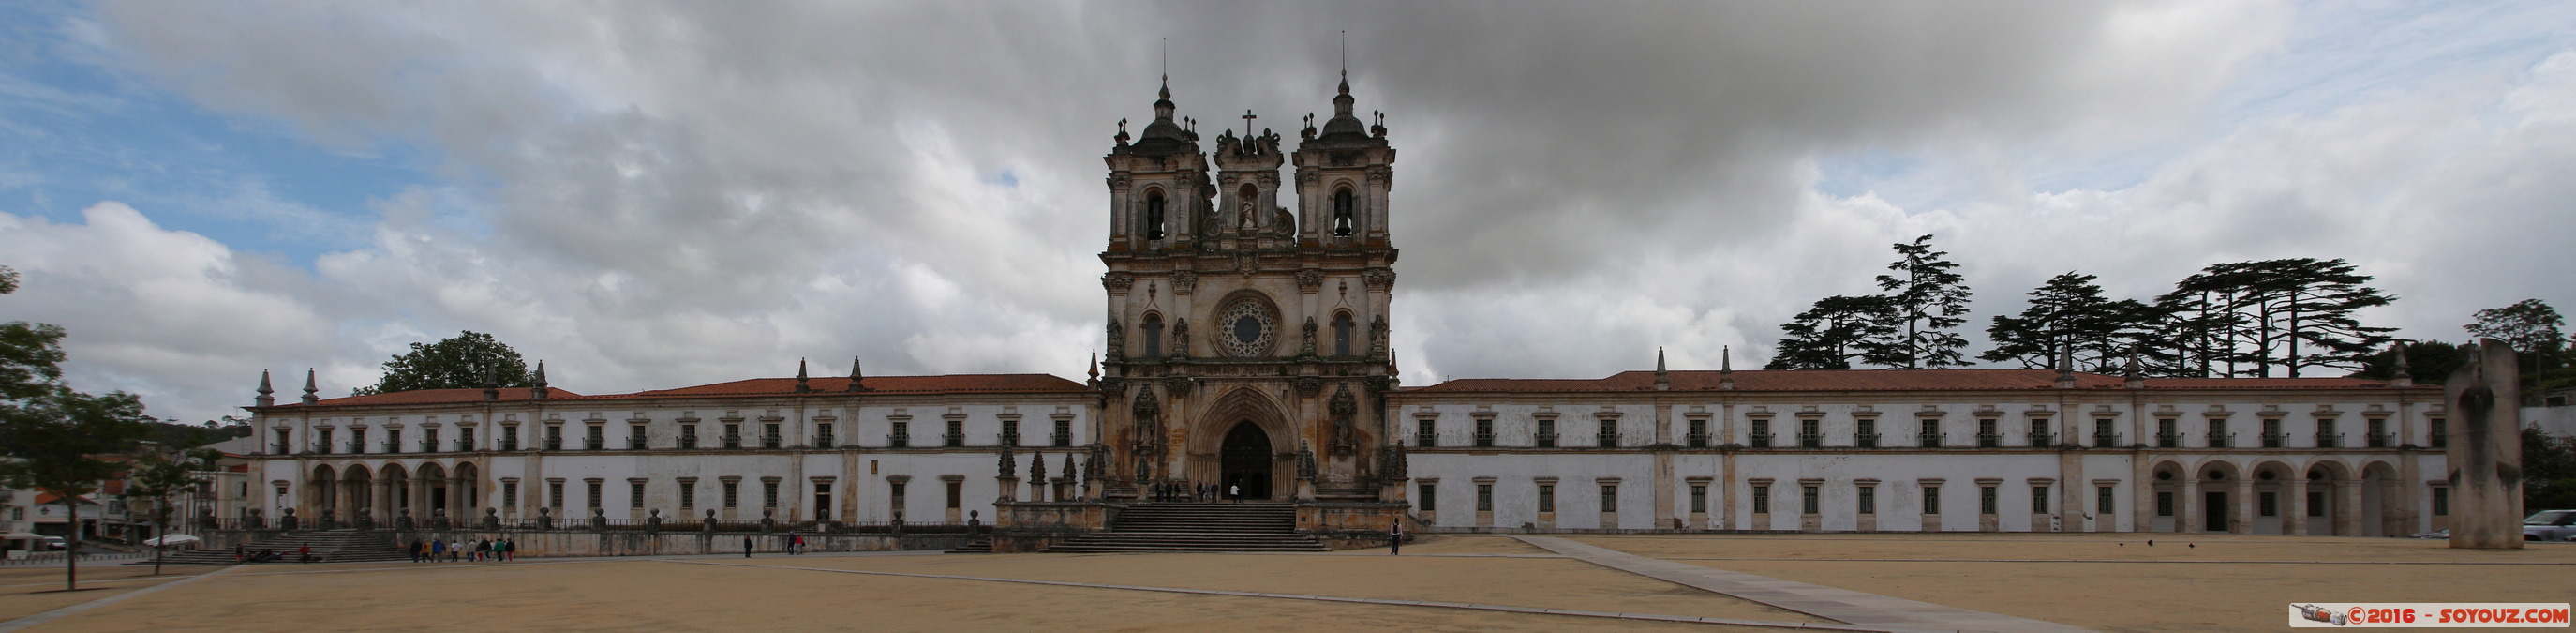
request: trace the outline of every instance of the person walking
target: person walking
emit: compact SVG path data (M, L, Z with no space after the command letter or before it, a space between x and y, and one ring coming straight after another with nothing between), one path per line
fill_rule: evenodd
M1239 504L1242 500L1241 484L1238 482L1233 484L1229 484L1227 494L1229 501Z
M311 548L309 543L300 545L298 549L299 559L301 563L309 563L313 562L313 558L311 554Z
M407 550L411 562L417 563L421 561L424 544L421 540L416 539L410 543Z
M751 558L754 545L753 539L746 535L743 539L743 549L744 557Z
M1389 531L1390 555L1400 555L1400 547L1405 538L1401 519L1391 522Z
M446 548L443 539L434 538L430 541L429 554L430 552L429 562L444 562Z

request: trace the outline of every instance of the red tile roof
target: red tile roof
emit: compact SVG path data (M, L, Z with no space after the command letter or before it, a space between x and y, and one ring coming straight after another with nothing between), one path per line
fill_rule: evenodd
M919 394L970 393L1080 393L1090 390L1084 384L1045 374L974 374L922 376L873 376L863 379L868 393ZM758 378L721 383L623 394L583 395L550 387L548 400L586 401L679 398L782 396L795 394L795 378ZM435 389L323 399L313 406L362 406L471 403L483 401L483 389ZM821 377L808 379L809 387L815 395L841 394L850 381L845 377ZM501 388L498 401L515 402L531 400L528 388ZM299 403L278 406L282 408L306 406Z
M2055 370L1997 369L1956 369L1952 370L1851 370L1733 371L1737 391L1925 391L2054 389ZM1629 371L1598 379L1458 379L1405 391L1432 393L1553 392L1615 392L1655 390L1651 371ZM2385 381L2345 378L2147 378L2147 389L2342 389L2386 387ZM1718 371L1673 371L1668 374L1673 391L1717 391L1722 377ZM2079 372L2074 375L2078 389L2123 389L2123 377Z

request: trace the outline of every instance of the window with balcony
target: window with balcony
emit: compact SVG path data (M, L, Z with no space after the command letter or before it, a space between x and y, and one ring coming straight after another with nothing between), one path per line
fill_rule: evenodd
M723 433L721 437L722 448L729 449L739 449L743 447L743 439L741 433L741 425L737 423L727 423L723 425Z
M766 423L763 427L763 434L761 438L761 448L773 450L779 449L783 445L782 424L778 423Z
M2108 418L2101 418L2096 420L2094 435L2094 448L2113 448L2119 446L2119 435L2115 429L2115 421Z
M1876 431L1875 419L1861 419L1856 421L1856 432L1854 438L1854 446L1862 448L1878 448L1879 435Z
M680 434L678 440L680 449L694 449L698 448L699 438L697 432L697 424L683 424L679 426Z
M1479 419L1475 421L1476 426L1473 439L1475 448L1489 448L1494 446L1495 433L1493 419Z
M909 446L909 421L895 420L890 422L889 445L895 448L905 448Z
M2428 436L2428 444L2429 448L2442 449L2447 448L2447 420L2443 418L2429 418L2427 426Z
M1073 445L1073 434L1070 419L1059 419L1054 421L1054 430L1051 440L1054 447L1069 447Z
M1557 446L1556 419L1538 419L1535 440L1535 446L1543 448L1553 448Z
M2178 448L2181 444L2180 434L2178 428L2178 420L2171 418L2158 418L2157 444L2161 448Z
M1939 420L1929 419L1919 421L1918 432L1918 447L1925 448L1941 447L1943 439L1939 430Z
M1005 446L1016 447L1022 446L1020 434L1017 421L1004 419L1001 423L1001 430L999 438L1000 443Z
M433 428L424 429L421 445L421 452L439 452L439 429Z
M290 439L290 431L287 429L274 429L274 441L272 454L284 455L292 453Z
M604 424L590 424L586 426L586 435L584 439L584 450L603 450L605 446Z
M1598 447L1605 448L1615 447L1619 445L1619 436L1616 419L1609 419L1599 421L1598 442Z
M946 420L947 428L943 438L944 445L948 447L963 447L965 436L962 429L963 420L953 420Z
M389 453L398 453L402 452L401 442L402 434L401 429L388 429L386 442L384 446L384 452Z
M2213 448L2227 448L2233 446L2232 435L2225 419L2210 419L2208 423L2206 446Z
M355 454L362 454L366 453L366 429L352 429L351 438L348 448L348 452Z
M1437 433L1436 418L1418 418L1416 432L1416 447L1437 447Z
M2320 448L2339 448L2341 434L2336 431L2336 421L2329 419L2321 419L2317 421L2316 446Z
M1691 448L1706 448L1709 443L1709 438L1706 419L1690 419L1688 423L1688 432L1686 438L1687 446Z
M1979 448L1997 448L2000 444L2000 439L1998 431L1998 420L1991 418L1978 418L1977 440Z
M815 445L819 448L831 448L836 445L835 434L835 423L819 423L816 427Z
M1803 419L1800 423L1800 429L1798 439L1800 448L1822 448L1822 439L1820 429L1820 420L1814 419Z
M459 451L471 451L476 450L475 441L474 427L460 427L458 430L457 446Z
M2387 432L2385 418L2367 418L2366 423L2367 434L2366 439L2368 448L2388 448L2394 445L2391 437Z
M648 448L649 437L647 424L631 424L627 441L627 448L631 450L644 450Z
M2050 418L2034 418L2029 421L2029 427L2027 433L2028 447L2047 447L2055 445L2052 429L2052 424Z
M1773 436L1770 430L1770 421L1766 419L1755 419L1750 422L1749 446L1756 448L1769 448L1772 443Z
M544 450L563 450L562 426L550 424L545 427L544 439Z
M2281 428L2281 421L2276 418L2262 420L2262 433L2261 442L2263 448L2282 448L2286 437Z
M337 453L336 448L332 441L333 430L329 429L319 429L316 434L318 447L316 452L327 454Z

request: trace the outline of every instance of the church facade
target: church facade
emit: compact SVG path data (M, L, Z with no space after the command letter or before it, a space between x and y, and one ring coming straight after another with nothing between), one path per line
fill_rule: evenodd
M1298 504L1301 528L1360 531L1393 519L1440 530L2148 531L2390 535L2445 527L2448 511L2443 449L2448 437L2439 389L2363 379L2158 379L2051 370L1811 371L1670 371L1663 366L1590 380L1471 379L1401 387L1388 337L1398 253L1389 226L1395 152L1382 121L1362 121L1345 78L1320 126L1310 116L1293 147L1270 130L1221 131L1208 147L1163 89L1151 122L1133 137L1122 120L1106 161L1105 348L1086 382L1041 375L863 376L798 375L612 395L581 395L541 384L537 388L436 390L321 399L309 373L302 401L278 405L265 375L251 415L263 439L255 467L272 498L253 505L267 516L343 522L705 519L718 521L954 523L969 520L1093 530L1118 508L1210 484L1247 498Z

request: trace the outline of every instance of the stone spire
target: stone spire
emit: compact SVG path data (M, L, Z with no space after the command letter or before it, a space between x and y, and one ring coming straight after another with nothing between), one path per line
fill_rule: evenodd
M1047 474L1043 452L1032 452L1031 468L1028 480L1032 485L1043 485L1047 479Z
M1736 386L1731 365L1731 346L1722 346L1721 368L1719 389L1726 391L1736 390Z
M863 375L859 357L854 355L848 384L845 388L845 392L859 392L868 390L863 384Z
M264 369L256 392L255 405L261 407L273 406L275 401L269 371Z
M530 398L540 400L547 399L550 393L549 385L547 380L544 361L540 360L534 373L532 386L530 388Z
M2076 380L2073 374L2073 364L2071 346L2061 350L2056 370L2055 387L2061 389L2072 389L2076 387Z
M2133 354L2127 358L2124 374L2124 387L2128 389L2143 389L2145 385L2145 379L2140 361L2137 356Z
M2411 387L2415 385L2410 372L2410 368L2406 354L2404 341L2397 341L2392 347L2394 358L2394 373L2389 383L2390 387Z
M303 389L303 395L301 399L301 403L307 405L312 405L318 403L318 391L314 369L308 367L308 372L306 384Z
M1088 368L1087 372L1089 385L1096 387L1100 376L1098 357L1098 349L1092 351L1088 364Z
M1669 391L1671 387L1663 348L1659 347L1657 353L1657 361L1654 373L1654 388L1658 391Z
M800 357L798 371L795 378L796 382L795 387L795 393L808 393L812 391L809 382L809 377L806 360Z

